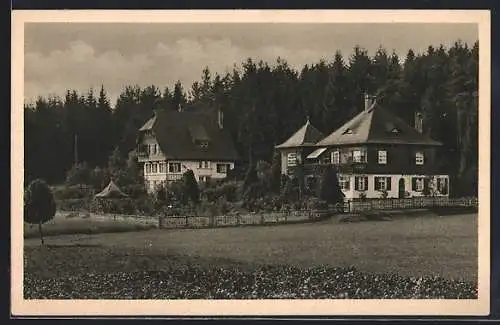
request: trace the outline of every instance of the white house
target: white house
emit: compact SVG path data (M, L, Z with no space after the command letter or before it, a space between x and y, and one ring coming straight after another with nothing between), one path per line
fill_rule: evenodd
M208 108L189 111L173 110L166 109L162 110L155 110L155 115L139 129L138 144L138 161L143 164L145 184L148 191L152 191L159 186L166 186L173 181L180 180L184 172L192 170L197 180L203 182L212 179L221 179L226 177L229 170L233 169L238 156L228 132L224 130L222 110Z
M313 137L313 144L307 144L307 151L301 146L295 143L291 146L285 146L281 145L276 148L282 152L282 172L289 174L297 164L297 157L302 157L303 167L306 174L317 168L311 168L318 165L331 164L336 167L340 185L347 199L364 197L369 198L398 198L423 196L428 193L435 196L449 196L449 175L440 168L437 157L441 154L439 148L442 144L422 134L422 118L416 113L415 120L415 127L410 126L387 110L379 105L371 97L366 97L364 110L329 135L320 140ZM284 143L290 143L290 139L297 137L297 133ZM316 150L311 151L312 145ZM306 124L310 130L311 125Z

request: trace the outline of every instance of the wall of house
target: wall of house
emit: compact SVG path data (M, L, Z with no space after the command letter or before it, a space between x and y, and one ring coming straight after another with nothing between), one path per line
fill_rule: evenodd
M288 160L288 154L294 152L298 154L299 151L295 148L292 148L288 149L284 149L280 150L281 152L281 173L283 174L287 174L288 167L288 163L287 158Z
M228 173L217 173L217 164L228 164L230 169L234 169L234 162L214 161L210 161L209 168L204 167L200 168L200 161L167 160L161 160L163 161L153 160L150 161L155 163L166 162L165 172L161 173L158 165L157 173L146 173L146 164L150 162L143 163L144 173L144 177L148 191L153 191L157 186L169 184L167 183L170 182L181 179L183 173L190 169L193 171L196 180L200 182L200 177L208 176L213 179L221 179L226 177ZM168 163L181 163L181 169L179 173L170 173L168 167Z
M340 150L340 163L339 170L346 172L360 172L370 174L374 174L378 173L383 174L439 174L441 171L436 163L437 149L434 147L410 145L367 145L363 146L344 146L336 148L329 148L317 159L321 161L326 157L331 157L332 151ZM350 164L353 150L366 150L367 162L363 163ZM387 151L387 164L379 164L378 159L378 150L383 150ZM415 155L417 151L424 153L424 165L417 165L415 161Z
M150 136L145 136L142 141L141 144L144 148L139 151L138 161L140 162L155 161L163 161L165 160L165 156L163 152L161 150L157 141L154 137ZM150 153L148 147L151 145L156 145L157 150L155 154Z
M399 198L399 183L400 179L404 179L405 181L404 191L408 193L408 197L415 197L424 196L424 192L412 189L413 178L423 178L430 177L429 188L435 196L449 196L450 183L449 182L449 176L445 174L433 175L425 174L427 175L417 174L338 174L339 178L344 177L349 179L349 190L342 189L347 199L360 198L362 193L366 193L366 198L381 198L384 191L376 190L375 187L375 177L390 177L390 190L387 190L387 198ZM355 176L364 176L368 178L368 185L366 191L355 190ZM440 193L437 189L437 178L446 179L448 188L446 193Z

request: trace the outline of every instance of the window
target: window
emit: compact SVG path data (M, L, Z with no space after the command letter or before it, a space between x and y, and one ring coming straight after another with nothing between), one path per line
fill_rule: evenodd
M375 182L374 187L375 185L375 190L380 191L390 191L391 189L391 177L376 177L374 178Z
M412 180L412 190L418 192L422 192L424 189L424 178L420 177L414 177Z
M344 134L351 134L354 132L350 129L346 129L343 133Z
M332 160L331 161L331 156L325 155L324 154L320 160L320 164L330 164Z
M211 165L209 161L199 161L199 166L198 166L201 170L201 168L208 169L209 169Z
M200 141L199 144L200 147L203 148L207 148L208 146L208 141Z
M364 176L356 176L355 179L355 190L360 191L366 191L368 188L368 177Z
M295 153L289 153L287 157L287 162L288 166L296 166L297 162L297 154Z
M169 163L168 168L169 173L180 173L181 169L181 164L179 163Z
M332 164L336 164L336 165L340 164L340 151L336 150L331 153L331 158Z
M159 172L161 173L165 173L166 171L166 164L165 162L161 162L159 165Z
M151 172L151 165L150 163L146 163L145 166L145 174L150 174Z
M219 173L226 174L228 171L230 166L228 165L230 164L217 164L217 173Z
M157 173L158 171L158 163L152 163L152 173Z
M415 156L415 161L416 165L423 165L424 163L424 156L423 152L417 152Z
M209 182L211 179L211 177L209 176L199 176L199 181L202 182Z
M339 176L339 184L341 189L344 190L349 190L350 188L350 177L348 176Z
M366 162L366 153L364 151L360 150L354 150L352 153L353 158L353 162Z
M443 195L447 195L448 193L448 178L446 177L441 177L437 178L437 188L440 194L441 193Z
M387 151L383 150L379 150L378 153L378 163L381 164L387 164Z

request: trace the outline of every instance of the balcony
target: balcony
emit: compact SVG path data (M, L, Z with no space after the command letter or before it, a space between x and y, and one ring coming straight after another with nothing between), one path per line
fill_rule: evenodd
M343 164L338 165L326 164L316 164L318 163L310 164L303 164L303 171L304 175L321 175L327 166L333 166L340 173L361 173L366 172L367 168L367 163L359 162L354 162L350 161ZM296 165L292 167L288 167L288 175L293 175L297 167Z
M182 173L176 173L174 174L167 174L166 176L166 180L169 182L178 181L182 179L183 175Z

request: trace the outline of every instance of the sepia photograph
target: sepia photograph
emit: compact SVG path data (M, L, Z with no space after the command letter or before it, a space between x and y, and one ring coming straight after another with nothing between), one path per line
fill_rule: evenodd
M12 203L12 303L15 310L32 315L150 314L187 315L307 315L311 314L486 315L489 307L489 95L489 12L349 11L215 11L110 13L95 11L93 15L75 11L13 12Z

